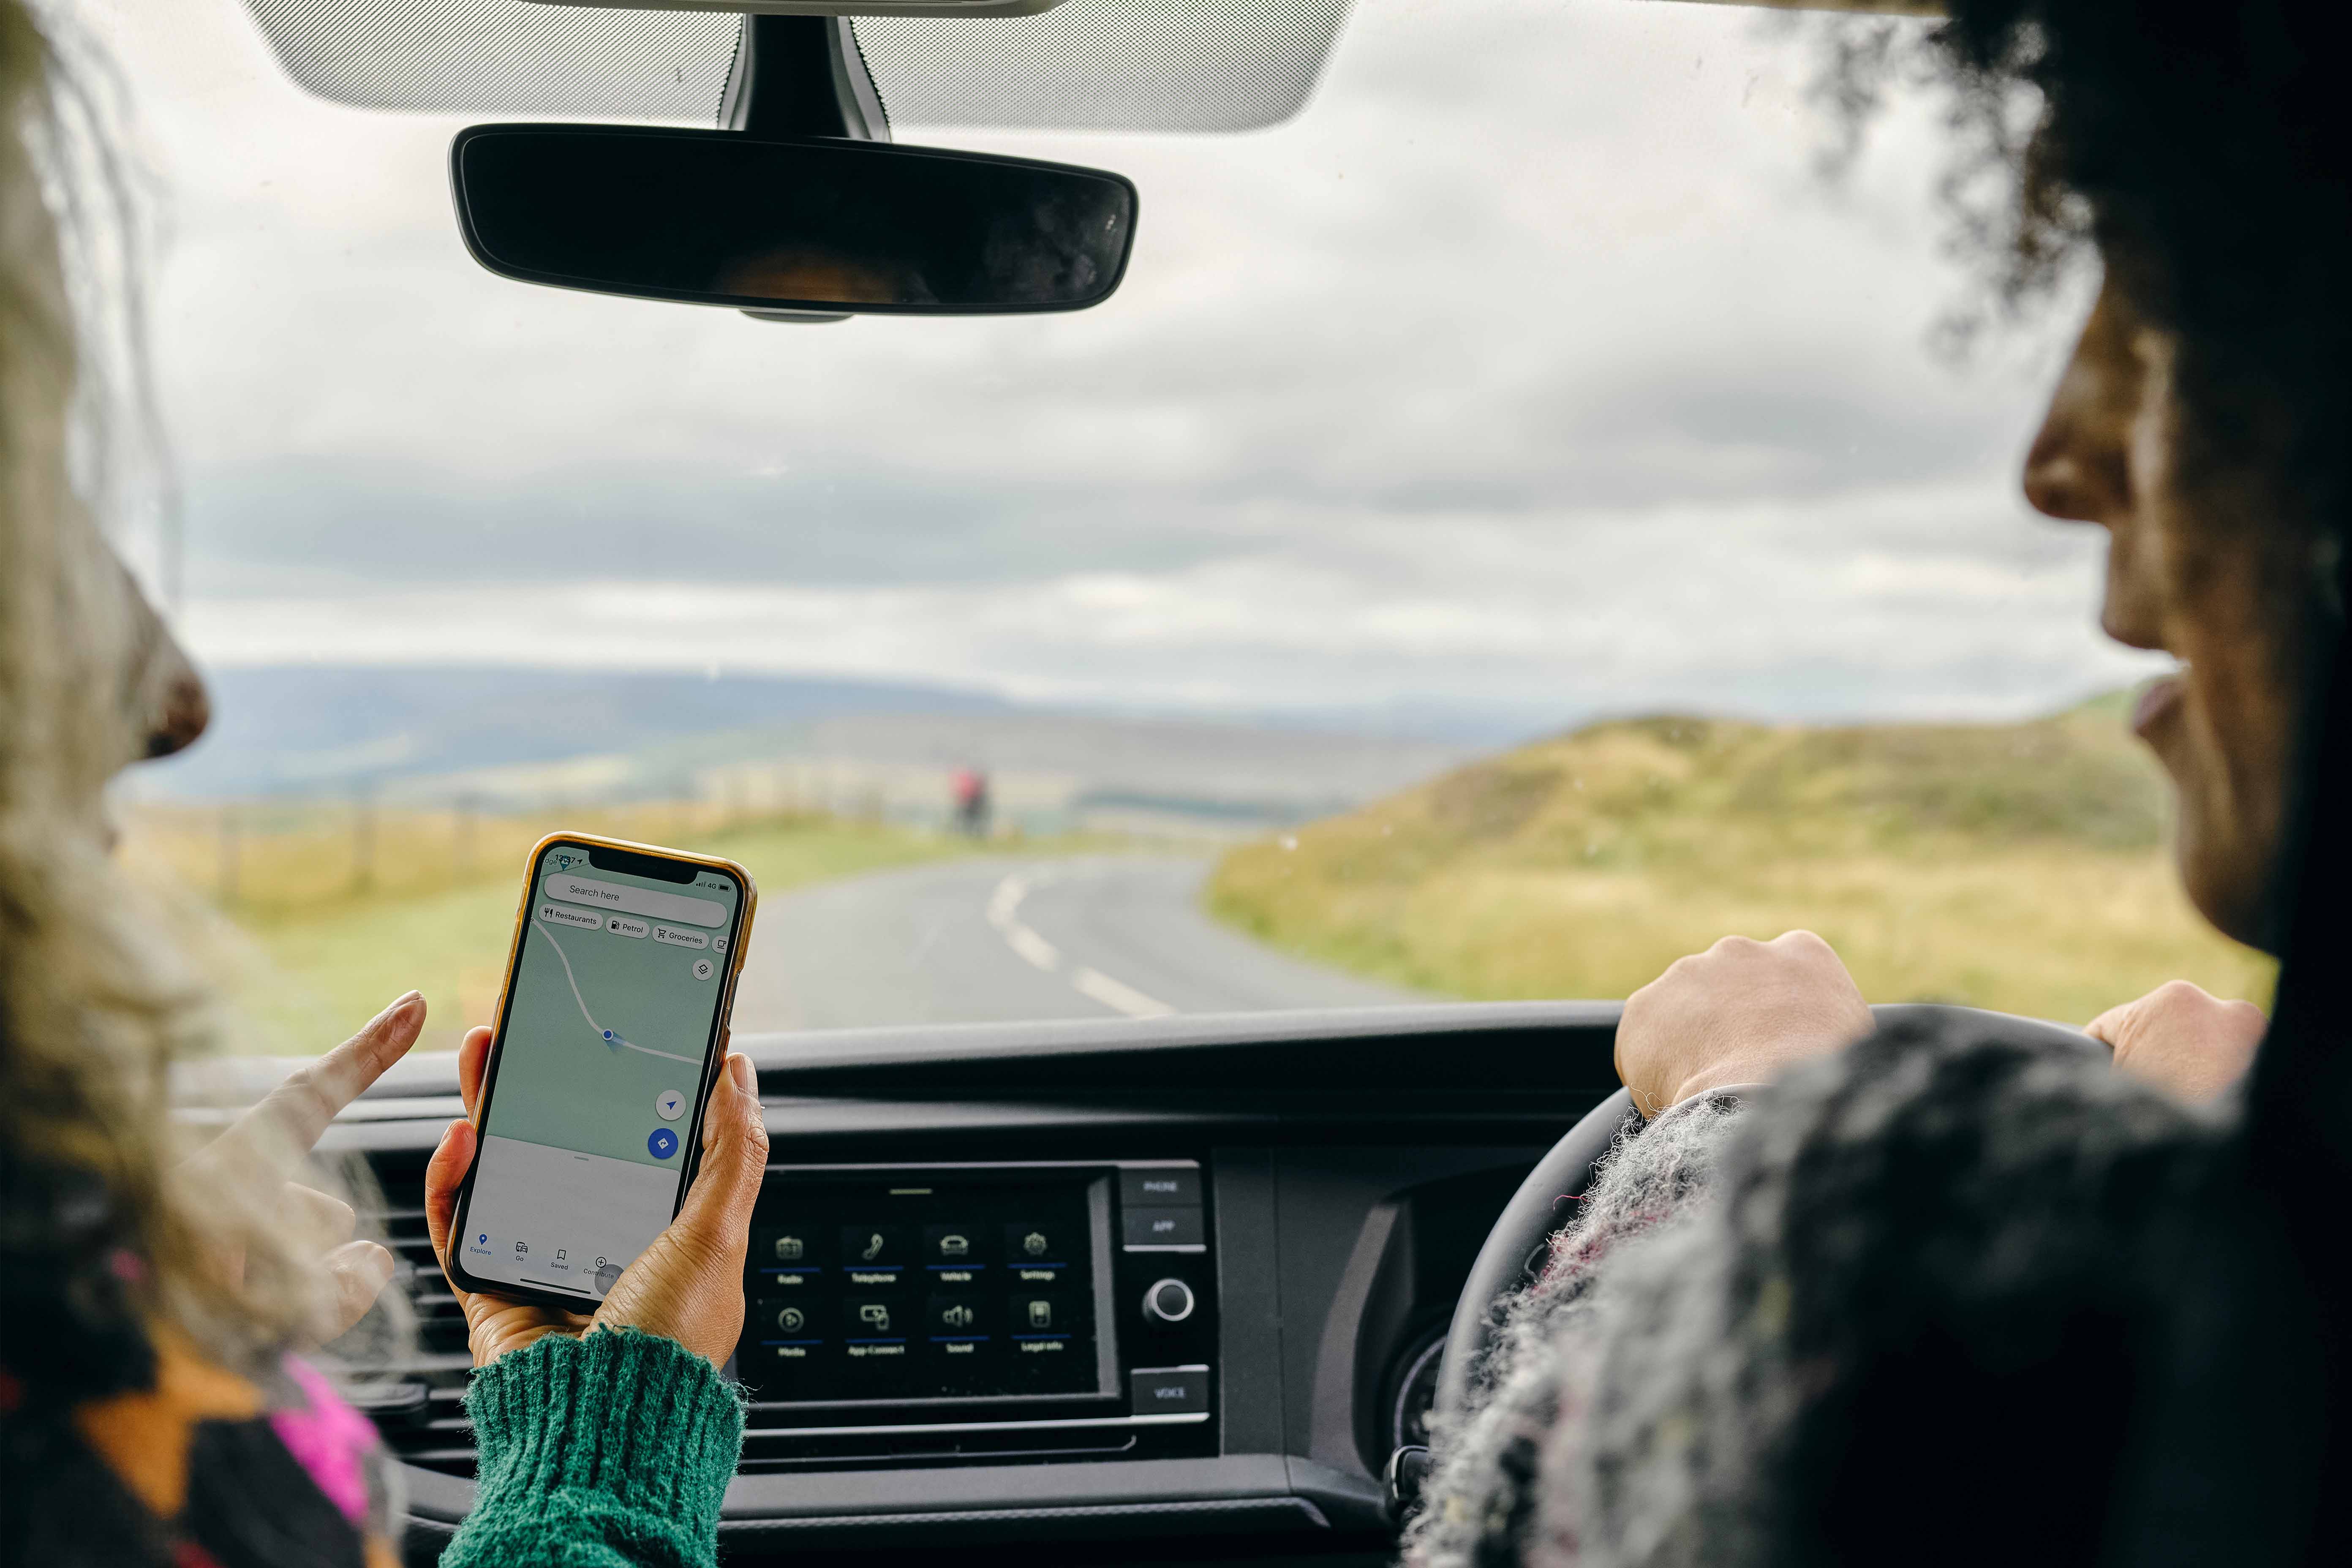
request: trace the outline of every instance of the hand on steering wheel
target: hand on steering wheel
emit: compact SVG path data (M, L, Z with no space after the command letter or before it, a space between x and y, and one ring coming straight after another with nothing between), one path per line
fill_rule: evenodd
M1874 1023L1870 1009L1843 963L1827 942L1811 931L1794 930L1766 943L1738 936L1725 937L1705 952L1679 959L1655 981L1633 993L1624 1004L1616 1037L1615 1066L1642 1115L1653 1119L1676 1103L1717 1088L1769 1081L1798 1062L1833 1053L1871 1032Z
M720 1366L734 1353L744 1319L743 1272L748 1252L750 1219L766 1168L768 1141L750 1058L732 1054L714 1087L703 1122L702 1161L682 1207L667 1229L628 1267L591 1316L451 1288L464 1311L477 1368L552 1332L581 1336L598 1328L631 1327L669 1339ZM478 1142L475 1124L492 1030L479 1026L467 1033L458 1051L459 1085L467 1117L449 1124L425 1174L426 1223L432 1245L446 1271L457 1193L475 1158Z

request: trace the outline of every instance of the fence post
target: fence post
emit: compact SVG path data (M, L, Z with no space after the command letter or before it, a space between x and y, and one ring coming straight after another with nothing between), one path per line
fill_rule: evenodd
M352 863L352 891L364 894L373 886L373 867L375 848L375 803L373 792L363 787L354 802Z

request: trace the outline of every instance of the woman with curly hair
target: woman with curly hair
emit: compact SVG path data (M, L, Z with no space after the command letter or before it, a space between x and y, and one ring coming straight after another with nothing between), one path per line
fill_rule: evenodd
M50 192L71 187L74 83L17 0L0 0L0 1563L243 1568L394 1563L401 1502L373 1429L300 1355L356 1322L393 1272L388 1253L352 1236L351 1207L308 1185L310 1149L334 1115L416 1041L425 1006L412 992L201 1150L185 1149L169 1112L168 1068L217 1032L195 964L163 939L112 858L102 790L121 766L186 746L207 720L204 686L110 548L68 477L68 429L84 363ZM718 1373L740 1331L746 1230L768 1148L747 1058L732 1057L712 1097L701 1172L680 1215L588 1319L467 1303L478 1372L467 1398L484 1453L478 1504L445 1563L688 1563L714 1560L718 1504L740 1449L740 1406ZM438 1229L472 1142L460 1122L436 1167ZM488 1032L477 1031L467 1055L477 1079Z
M1925 49L1975 153L1953 188L2006 170L2011 204L1968 213L1971 234L1999 236L2008 291L2031 292L2094 248L2103 284L2022 473L2035 508L2109 533L2105 630L2183 666L2144 695L2132 721L2175 782L2177 863L2194 905L2220 930L2284 959L2275 1021L2175 985L2095 1023L2114 1062L2052 1058L1955 1027L1876 1031L1852 979L1818 937L1729 941L1679 963L1625 1005L1617 1063L1646 1124L1621 1138L1538 1281L1510 1304L1471 1412L1438 1438L1436 1472L1406 1547L1413 1565L2068 1562L2263 1563L2352 1561L2352 1405L2346 1378L2352 1284L2342 1209L2352 1170L2352 1061L2339 978L2352 952L2352 646L2346 637L2352 463L2352 99L2342 84L2340 8L2306 0L1954 0ZM1834 83L1849 104L1873 100L1891 53L1849 47Z

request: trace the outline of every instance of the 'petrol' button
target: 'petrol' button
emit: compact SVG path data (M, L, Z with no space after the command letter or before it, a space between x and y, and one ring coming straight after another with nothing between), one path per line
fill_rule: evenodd
M1205 1366L1160 1369L1137 1369L1130 1373L1132 1414L1141 1415L1205 1413L1209 1408L1209 1372Z

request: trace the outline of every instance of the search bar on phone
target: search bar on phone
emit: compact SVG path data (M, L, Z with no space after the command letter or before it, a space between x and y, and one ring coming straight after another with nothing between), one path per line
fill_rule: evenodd
M648 915L705 927L724 926L728 918L727 906L714 900L633 888L559 872L547 876L541 889L551 899L603 909Z

